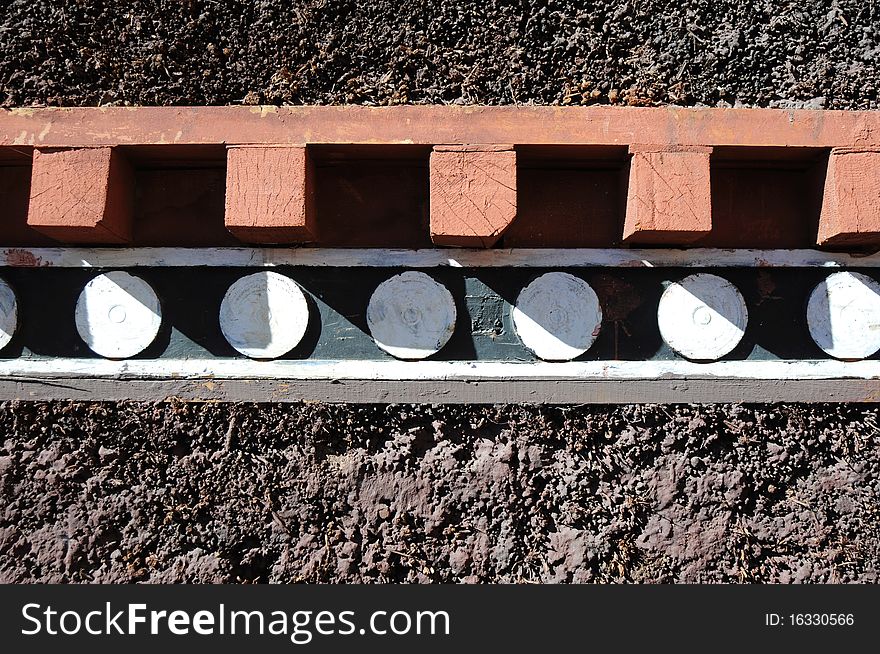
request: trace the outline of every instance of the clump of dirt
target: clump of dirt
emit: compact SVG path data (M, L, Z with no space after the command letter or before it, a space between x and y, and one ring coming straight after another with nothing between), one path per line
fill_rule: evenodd
M739 105L826 108L877 108L880 73L880 3L857 0L683 0L673 3L662 0L435 0L308 0L293 3L283 0L132 0L124 3L90 0L7 0L0 11L0 106L57 105L355 104L386 105L407 103L512 104Z
M873 405L492 407L283 404L115 404L14 402L0 405L0 581L5 582L401 582L753 582L876 582L880 555L880 409Z

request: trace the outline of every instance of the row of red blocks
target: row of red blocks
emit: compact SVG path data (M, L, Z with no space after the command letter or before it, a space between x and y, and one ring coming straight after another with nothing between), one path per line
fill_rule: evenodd
M125 244L132 238L133 169L116 147L38 148L34 149L28 226L52 238L70 243ZM432 241L440 246L492 247L517 216L517 154L513 145L434 145L430 158L430 228ZM227 151L226 226L242 242L261 244L291 244L315 242L314 169L307 146L258 146L230 146ZM630 244L649 245L687 244L704 236L712 230L710 174L711 146L629 145L631 157L623 239ZM880 151L833 147L829 157L817 240L819 245L872 245L880 241Z

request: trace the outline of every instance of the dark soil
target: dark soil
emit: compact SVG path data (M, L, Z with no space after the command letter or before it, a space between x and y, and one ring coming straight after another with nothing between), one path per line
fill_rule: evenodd
M508 104L512 103L573 104L586 103L789 106L820 108L877 108L880 83L880 2L861 0L600 0L585 3L580 0L259 0L2 0L0 19L0 106L132 104L150 105L213 104L374 104L425 103Z
M124 404L8 403L0 406L0 428L5 436L0 453L0 581L178 582L409 581L799 582L877 581L880 556L880 408L863 406L574 407L570 408L179 404Z

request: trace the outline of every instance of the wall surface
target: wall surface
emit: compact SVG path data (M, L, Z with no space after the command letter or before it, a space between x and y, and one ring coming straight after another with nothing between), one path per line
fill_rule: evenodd
M876 581L880 547L880 432L877 408L854 405L499 407L34 402L0 404L0 581L781 581ZM877 109L880 74L880 5L862 0L623 2L510 2L328 1L305 2L209 0L116 3L107 1L13 0L0 7L0 104L7 107L124 105L277 104L648 104Z
M105 0L6 0L0 14L0 101L4 106L131 104L313 104L344 103L573 104L588 103L789 106L816 108L877 108L880 73L880 5L862 0L681 0L602 0L586 3L576 0L438 0L308 0L292 3L282 0L137 0L121 4Z
M880 552L880 434L877 408L854 405L775 406L522 408L213 404L0 404L0 492L4 506L0 527L0 581L380 582L385 581L826 582L877 581Z

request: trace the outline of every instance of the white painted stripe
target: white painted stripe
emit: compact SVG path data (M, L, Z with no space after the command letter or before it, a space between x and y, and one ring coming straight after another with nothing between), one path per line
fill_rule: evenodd
M264 267L285 266L308 267L387 267L410 268L455 267L544 267L556 269L566 267L625 267L642 268L665 267L808 267L841 268L851 267L880 268L880 253L864 256L808 250L692 249L686 250L664 249L427 249L423 250L306 248L0 248L0 267L122 268L127 267Z
M388 361L274 360L270 361L193 359L189 360L129 360L121 361L61 358L48 360L29 360L23 359L0 361L0 378L46 378L69 377L167 379L198 379L209 378L232 379L351 380L627 380L719 378L776 380L880 379L880 361L872 360L849 362L836 360L760 361L724 361L703 364L680 360L670 361L652 361L538 362Z

